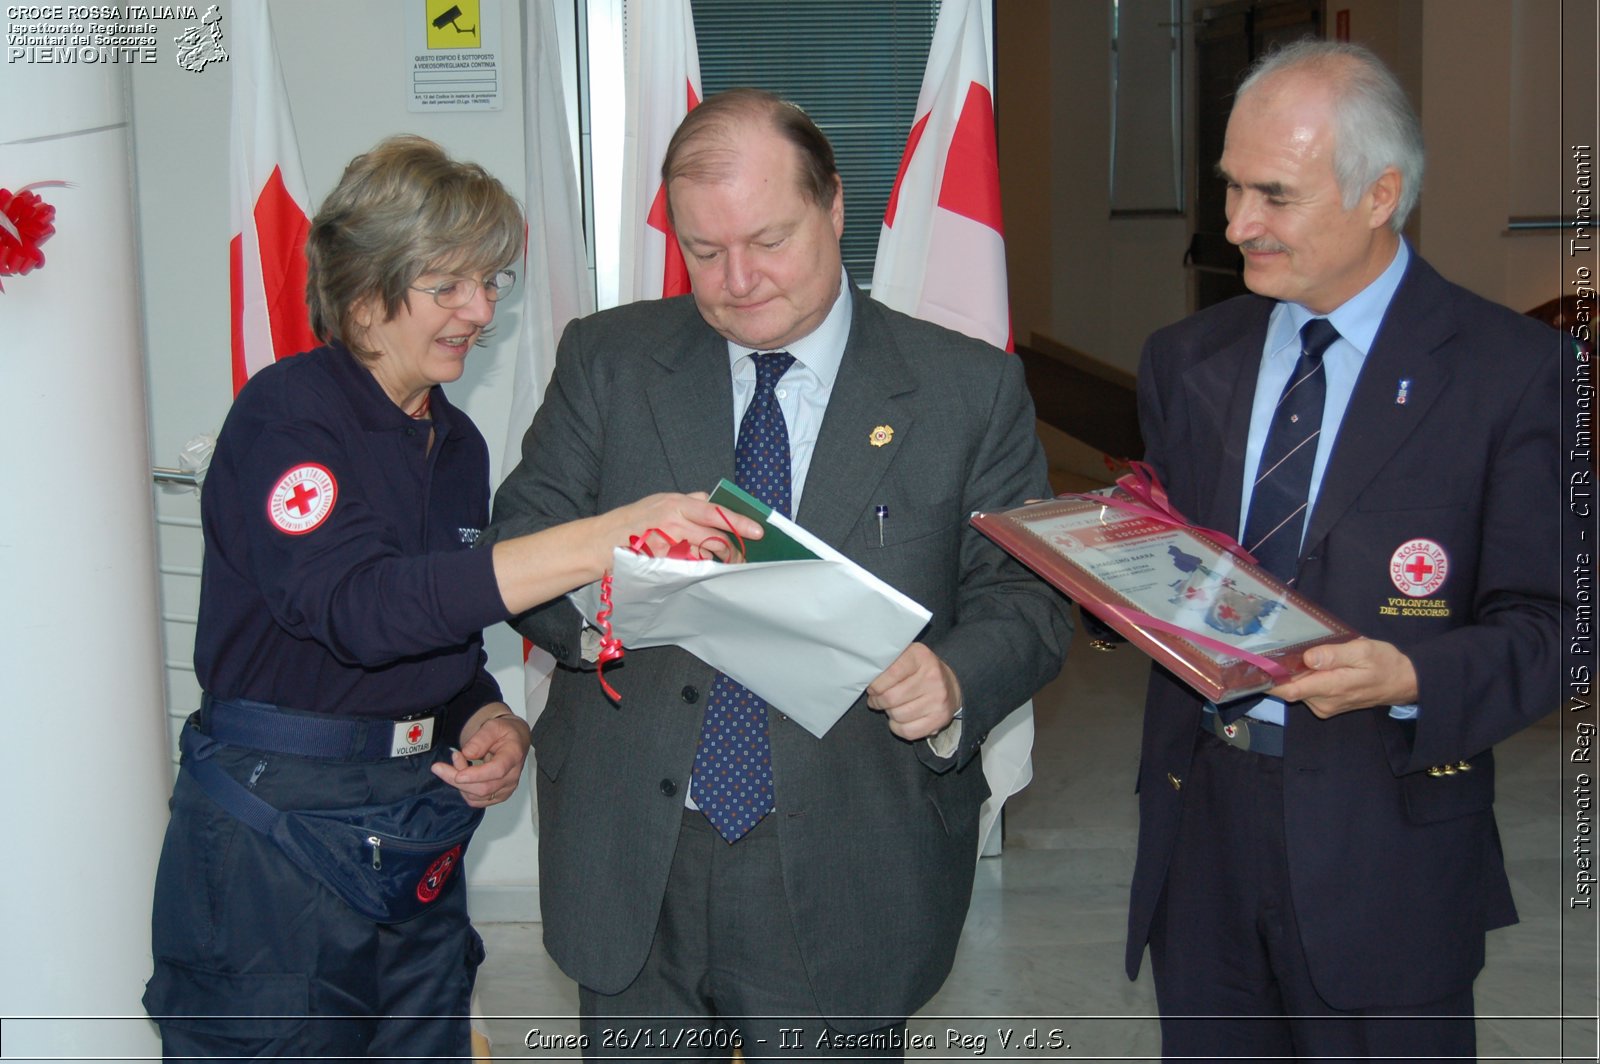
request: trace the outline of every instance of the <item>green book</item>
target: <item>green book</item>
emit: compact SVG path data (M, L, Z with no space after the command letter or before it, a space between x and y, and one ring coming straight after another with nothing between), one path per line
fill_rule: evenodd
M709 502L758 521L764 527L764 537L758 540L749 540L745 543L747 560L753 562L816 559L818 555L789 534L779 523L790 524L781 514L774 514L772 509L724 477L710 494Z

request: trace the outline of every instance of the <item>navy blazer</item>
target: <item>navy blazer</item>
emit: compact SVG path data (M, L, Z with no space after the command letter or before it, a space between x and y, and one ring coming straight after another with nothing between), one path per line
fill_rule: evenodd
M1384 706L1320 720L1303 704L1288 705L1283 804L1292 895L1314 986L1331 1007L1345 1009L1427 1002L1468 987L1483 964L1485 931L1516 921L1493 813L1493 744L1557 708L1563 612L1560 548L1564 508L1559 475L1560 374L1567 343L1559 333L1444 280L1414 255L1360 373L1330 457L1303 545L1298 588L1361 633L1396 645L1413 660L1418 677L1420 714L1413 725L1391 718ZM1207 527L1238 528L1248 424L1272 299L1239 297L1154 333L1144 350L1139 377L1140 418L1149 458L1185 517ZM1169 673L1156 667L1149 683L1139 778L1141 823L1125 967L1136 977L1176 838L1202 701ZM1437 546L1445 561L1443 584L1419 599L1404 593L1390 573L1401 547L1419 539ZM1469 770L1430 775L1428 768L1462 762Z
M859 1032L911 1014L934 994L950 969L973 884L978 810L988 792L975 751L989 729L1058 672L1071 627L1066 600L968 526L968 515L1050 494L1020 361L988 346L898 313L857 293L850 335L819 433L796 521L930 610L934 617L920 638L952 668L963 688L964 722L960 747L950 759L937 758L927 742L904 742L860 698L820 741L776 711L769 711L777 826L789 914L821 1013L840 1029ZM519 617L517 628L560 660L547 708L534 726L540 833L541 902L546 946L563 970L587 988L614 994L631 983L648 956L672 861L713 669L676 647L632 650L605 674L623 695L620 707L606 700L592 671L580 671L580 616L562 599ZM727 343L707 325L690 297L622 306L573 323L562 338L551 388L524 441L522 461L496 495L490 538L522 533L623 505L654 491L706 491L734 470L732 391ZM880 503L893 515L880 532L873 510ZM888 443L873 444L879 425L893 429Z

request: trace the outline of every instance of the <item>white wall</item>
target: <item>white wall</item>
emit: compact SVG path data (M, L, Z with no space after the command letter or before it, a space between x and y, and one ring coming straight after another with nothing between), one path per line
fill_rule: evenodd
M42 268L8 279L0 301L0 383L11 437L0 516L0 564L7 605L0 617L0 662L14 737L0 789L13 868L0 895L0 998L6 1059L85 1058L153 1053L156 1038L137 1008L150 968L148 941L150 893L165 821L166 780L156 631L155 541L145 451L144 365L138 332L138 282L129 212L125 69L100 66L64 69L9 63L0 68L0 184L14 191L40 180L70 183L37 191L57 212Z
M1511 232L1505 226L1513 215L1572 213L1569 146L1573 141L1595 144L1596 5L1536 0L1422 0L1422 118L1430 171L1424 189L1420 247L1443 274L1486 297L1524 311L1561 294L1570 264L1562 235L1556 232Z
M231 401L227 255L230 70L223 63L192 74L167 61L135 70L133 93L135 161L149 369L152 463L170 466L187 438L218 429ZM349 160L388 134L411 131L437 141L456 156L481 163L521 199L524 184L521 4L503 2L502 57L503 111L419 114L407 112L406 5L390 0L271 0L270 9L313 208L330 191ZM196 496L162 494L158 497L170 713L179 720L199 703L190 662L201 547ZM480 919L536 918L536 857L526 776L517 800L491 810L468 856L474 913ZM495 484L508 471L500 467L507 433L517 308L513 299L497 313L497 337L472 355L462 380L448 388L453 402L465 408L488 440ZM512 707L521 709L520 640L503 625L486 633L492 666ZM225 7L223 29L227 44L237 44Z
M1034 328L1102 361L1133 372L1148 333L1187 314L1187 274L1181 262L1191 232L1186 218L1111 218L1110 209L1111 72L1110 3L1051 4L1048 31L1054 60L1049 71L1049 90L1055 105L1050 128L1054 205L1051 227L1054 269L1050 282L1050 320ZM1011 69L1002 63L1002 78Z

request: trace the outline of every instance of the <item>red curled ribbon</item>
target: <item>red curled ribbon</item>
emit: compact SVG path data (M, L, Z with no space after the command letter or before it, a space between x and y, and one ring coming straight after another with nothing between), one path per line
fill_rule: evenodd
M1214 541L1227 552L1255 566L1257 560L1233 538L1217 530L1191 524L1171 505L1166 491L1151 467L1142 461L1129 461L1130 472L1117 479L1116 486L1135 501L1100 494L1066 493L1056 497L1083 500L1198 533ZM1286 683L1294 674L1277 661L1242 649L1140 611L1108 602L1102 604L1108 612L1129 623L1180 637L1200 647L1242 660L1260 669L1277 683Z
M624 650L619 640L615 638L609 618L612 612L612 575L608 571L601 580L600 599L602 606L595 616L601 632L601 645L597 659L597 676L604 692L615 703L620 703L622 697L605 679L603 673L605 664L623 658Z
M709 537L697 544L684 540L675 540L661 529L653 527L641 534L630 535L627 549L633 553L653 558L657 556L650 544L651 536L659 537L667 546L662 556L669 559L693 561L706 559L717 549L731 549L732 543L720 536ZM600 592L601 607L595 619L601 633L601 644L597 659L597 677L604 692L613 703L620 704L622 695L604 678L604 665L622 659L625 651L621 641L615 637L610 620L613 609L612 597L613 575L609 570L602 578ZM744 542L719 506L716 511L738 543L738 551L730 561L742 561L744 556Z
M52 222L56 212L53 206L45 202L32 190L43 187L70 187L66 181L38 181L23 186L14 193L0 187L0 276L23 275L43 265L45 260L39 246L56 232Z

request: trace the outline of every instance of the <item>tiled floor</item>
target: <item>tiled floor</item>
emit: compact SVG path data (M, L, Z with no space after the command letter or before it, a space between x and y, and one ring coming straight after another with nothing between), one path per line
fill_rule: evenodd
M1137 824L1133 787L1146 660L1130 648L1099 655L1078 640L1063 674L1036 699L1035 781L1008 806L1004 854L979 862L974 898L954 970L939 994L911 1023L910 1030L933 1038L936 1049L909 1054L927 1059L1004 1059L1003 1032L1012 1031L1012 1044L1034 1032L1042 1047L1020 1055L1025 1059L1150 1059L1160 1054L1153 991L1147 971L1136 983L1125 979L1122 960L1127 895ZM1594 1020L1565 1023L1566 1055L1562 1057L1563 1014L1594 1017L1595 1007L1593 922L1580 936L1562 924L1566 843L1556 771L1561 754L1552 718L1499 747L1497 810L1522 923L1490 935L1488 965L1476 984L1480 1053L1485 1060L1595 1060ZM479 978L479 1002L499 1060L576 1056L569 1049L527 1049L523 1042L534 1026L545 1036L575 1032L576 988L542 953L537 924L496 924L481 927L491 954ZM948 1031L987 1039L984 1048L948 1046ZM1071 1048L1049 1049L1050 1034L1057 1029Z

